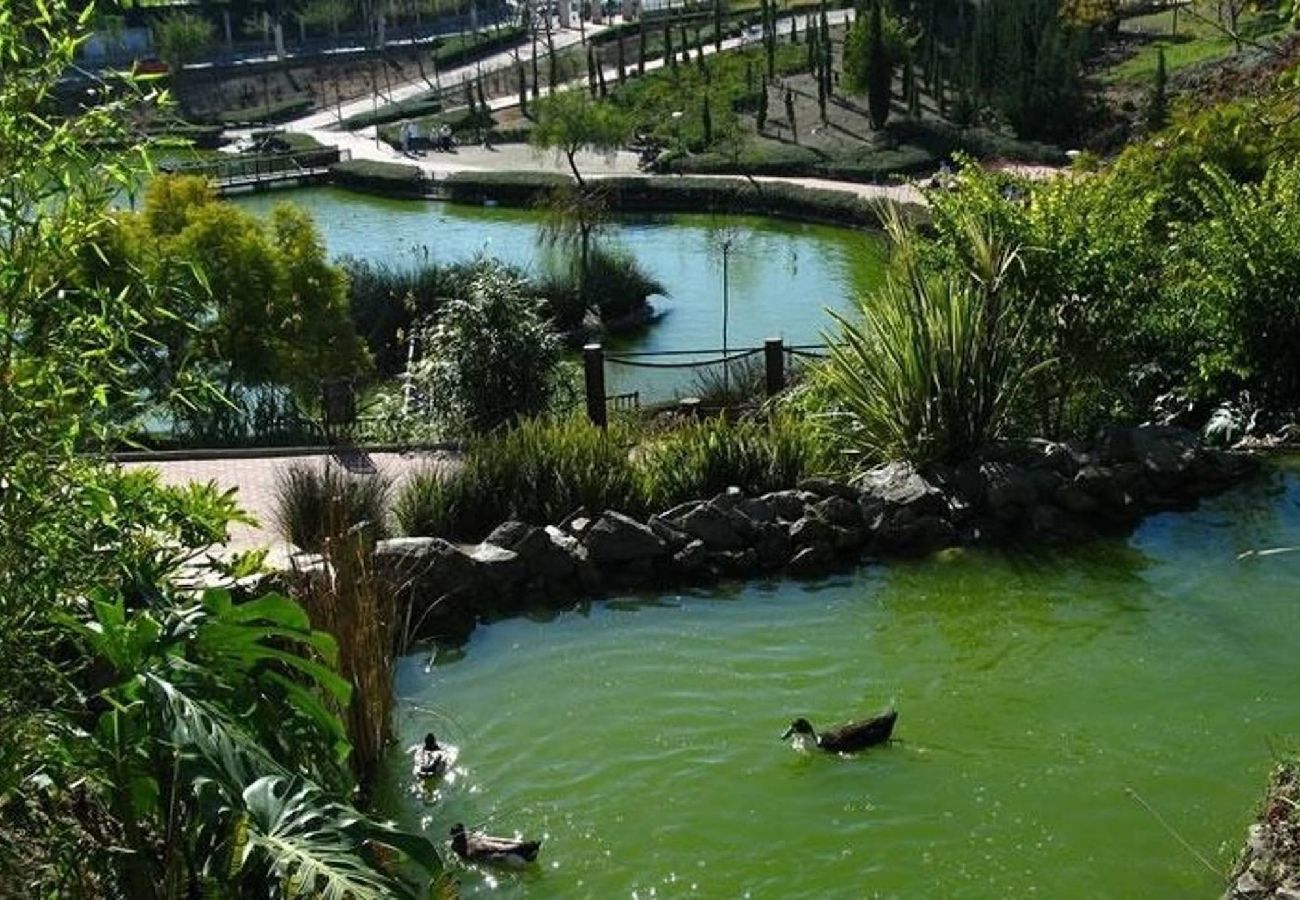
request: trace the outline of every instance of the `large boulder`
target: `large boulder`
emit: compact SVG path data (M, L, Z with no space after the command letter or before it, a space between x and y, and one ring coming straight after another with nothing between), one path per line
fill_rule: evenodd
M577 539L553 526L549 526L544 529L535 529L523 537L513 548L531 576L550 582L568 579L574 575L580 561L586 554Z
M537 531L537 527L518 520L510 520L503 523L496 528L485 538L484 542L503 548L512 550L529 535Z
M835 541L835 534L834 527L821 518L811 514L802 518L791 525L788 532L791 543L797 548L816 547L833 548Z
M591 561L598 566L603 566L654 560L666 555L667 549L666 543L646 525L616 511L605 511L583 532L582 541Z
M813 505L812 509L816 516L833 525L843 528L853 528L862 525L862 513L857 501L857 494L852 501L840 495L831 495Z
M819 499L817 495L797 490L784 490L763 495L760 499L771 506L779 520L789 522L796 521L804 516L808 506Z
M529 574L527 565L518 553L484 541L468 554L491 590L493 605L500 606L505 601L512 598L516 588L526 580Z
M713 501L699 506L672 523L687 533L705 542L711 551L726 551L739 550L747 545L737 526L736 518L739 514L719 508Z
M905 510L916 516L942 516L947 514L949 506L943 489L926 478L910 463L896 462L877 467L864 476L861 502L864 515L874 509L877 513L888 513Z
M836 497L855 502L859 493L856 489L849 485L832 479L818 476L804 478L798 484L798 489L803 492L812 494L820 498Z

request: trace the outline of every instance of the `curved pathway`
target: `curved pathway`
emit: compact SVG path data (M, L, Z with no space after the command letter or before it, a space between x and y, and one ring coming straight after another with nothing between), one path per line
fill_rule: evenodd
M339 110L324 110L284 124L286 130L309 134L323 144L338 146L357 159L414 165L436 180L460 172L503 172L520 171L569 173L567 163L559 155L542 152L521 144L502 144L490 150L475 146L462 146L450 153L431 152L418 156L405 154L378 139L376 126L350 131L338 130ZM882 199L912 203L924 203L920 190L908 183L868 184L811 177L757 176L755 180L767 183L778 182L852 194L865 199ZM609 154L579 152L577 166L587 177L642 176L638 155L627 150ZM480 64L486 71L531 58L531 45L526 43L520 47L494 54L474 64L441 72L439 78L453 83L476 73ZM393 89L388 102L403 101L429 90L421 79ZM372 110L375 101L368 98L343 105L341 118ZM559 31L554 38L557 51L580 43L578 31ZM852 10L837 10L827 13L832 26L851 22ZM494 111L517 105L516 98L507 96L487 101ZM737 49L746 43L745 37L723 40L722 50ZM663 58L647 61L646 72L653 72L665 66ZM585 77L562 85L560 89L586 86ZM593 25L586 30L589 37L606 30L609 26ZM687 175L677 177L744 178L739 175ZM616 68L605 68L607 80L616 79ZM785 29L797 17L791 16L778 20ZM703 48L706 56L717 52L711 43ZM550 93L544 85L540 93Z

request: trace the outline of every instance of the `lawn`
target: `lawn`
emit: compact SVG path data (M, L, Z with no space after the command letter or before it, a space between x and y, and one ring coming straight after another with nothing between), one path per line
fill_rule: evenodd
M1104 75L1108 82L1148 83L1153 80L1159 50L1164 49L1167 73L1171 74L1197 64L1227 57L1235 51L1233 40L1215 25L1215 4L1202 0L1193 5L1200 17L1182 11L1178 16L1176 35L1172 33L1174 25L1174 12L1166 11L1129 19L1124 24L1124 31L1153 36L1152 40L1142 45L1135 54L1112 68ZM1246 40L1264 40L1283 31L1287 24L1274 13L1247 13L1242 14L1239 24L1240 33Z

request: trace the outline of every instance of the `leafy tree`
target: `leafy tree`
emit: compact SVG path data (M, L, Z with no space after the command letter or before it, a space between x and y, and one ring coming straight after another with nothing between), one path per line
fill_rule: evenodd
M198 58L212 46L215 29L211 22L200 16L186 12L168 14L154 25L154 39L159 55L174 72L179 72L183 65Z
M188 286L183 328L163 318L155 334L169 351L171 369L182 359L217 377L227 390L242 386L283 384L312 397L321 379L359 374L369 367L369 358L347 315L347 281L341 269L328 263L318 232L307 215L289 206L277 207L267 225L237 207L217 200L206 181L190 177L159 176L152 181L141 213L118 216L114 251L128 266L110 264L93 275L108 284L118 284L132 268Z
M885 12L880 2L873 4L869 15L858 15L846 38L843 55L843 77L845 89L851 94L867 96L873 127L879 129L886 123L889 112L889 99L893 69L908 57L910 38L899 19Z
M872 127L877 131L883 128L889 116L892 79L892 62L887 53L883 31L881 3L877 0L872 9L868 35L869 57L867 76L867 97Z
M415 383L429 399L431 412L438 421L482 432L546 410L554 389L560 355L559 340L542 314L541 301L528 293L526 282L506 270L486 265L472 281L468 297L448 302L425 331L421 344L427 351L411 372Z
M1146 122L1148 132L1160 131L1168 124L1167 76L1165 56L1162 48L1158 48L1156 66L1151 94L1148 102Z
M119 256L121 234L111 201L137 178L128 127L135 85L115 84L79 115L53 115L59 82L71 65L94 9L62 0L9 3L0 19L6 78L0 80L0 183L4 183L4 227L0 229L0 581L0 883L29 895L155 898L195 895L288 897L308 892L357 898L416 895L416 884L370 865L364 847L386 845L435 870L438 856L427 840L382 826L350 807L349 739L335 711L351 688L334 672L335 641L312 628L301 608L284 596L251 597L222 589L197 594L179 575L205 583L237 580L257 570L255 556L213 567L203 552L242 517L230 496L207 486L164 488L152 472L125 472L103 459L142 409L138 378L160 321L170 318L178 330L202 324L189 318L196 281ZM159 213L160 228L181 235L187 226ZM122 269L115 284L101 277L109 259ZM187 384L178 379L174 390L192 400Z
M628 132L628 123L619 110L607 103L598 103L581 90L565 90L553 94L536 103L537 124L529 138L535 146L545 149L556 149L564 155L579 186L585 184L575 160L576 154L584 149L612 154L625 142Z

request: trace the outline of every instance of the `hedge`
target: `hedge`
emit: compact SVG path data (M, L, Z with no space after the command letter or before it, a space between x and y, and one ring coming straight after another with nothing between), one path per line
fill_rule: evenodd
M589 182L604 191L609 207L616 210L705 212L755 214L873 229L880 224L879 205L847 192L809 188L776 182L756 183L737 178L650 176L602 178ZM571 181L561 174L520 172L500 173L455 173L442 182L442 194L452 201L476 204L491 201L510 206L534 205L548 190ZM925 218L924 208L914 204L905 210L913 218Z
M340 186L388 196L413 197L428 196L430 185L429 181L417 166L368 160L348 160L334 164L330 169L333 182Z

